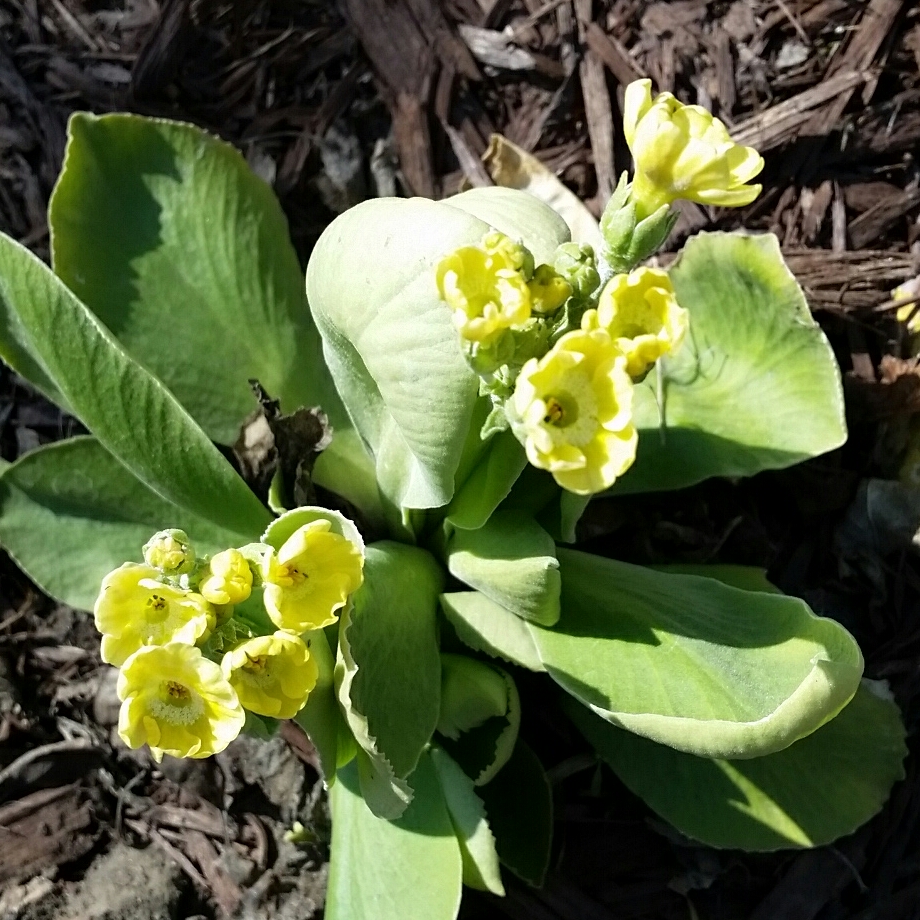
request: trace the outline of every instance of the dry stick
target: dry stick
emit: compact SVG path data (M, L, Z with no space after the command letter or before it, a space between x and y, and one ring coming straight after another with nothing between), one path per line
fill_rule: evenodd
M790 22L804 43L810 47L812 43L803 27L783 0L776 0L777 5Z
M614 190L616 173L613 148L613 122L610 97L606 82L604 66L599 58L589 47L579 66L585 110L598 185L598 199L605 204ZM578 23L580 40L586 44L586 32L592 20L592 0L575 0L574 6Z
M732 137L737 143L747 146L752 146L761 151L771 149L784 142L787 136L795 133L796 129L811 118L813 109L842 94L847 93L870 78L869 72L853 70L833 76L814 87L738 123L732 131Z

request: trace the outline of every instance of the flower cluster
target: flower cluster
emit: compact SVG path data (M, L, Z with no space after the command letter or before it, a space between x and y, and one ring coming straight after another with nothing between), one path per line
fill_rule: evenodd
M561 487L584 496L609 488L634 462L639 438L632 417L634 382L644 377L660 359L679 348L688 333L689 315L678 303L667 272L639 265L662 245L678 216L670 205L679 198L724 207L750 204L762 187L749 184L765 165L757 150L734 143L723 124L702 107L683 105L667 92L653 98L650 80L637 81L626 88L623 131L636 163L631 183L624 174L600 221L604 247L599 270L592 247L569 243L558 248L553 265L537 265L524 246L493 230L476 246L465 246L445 256L436 267L437 291L452 311L470 367L481 376L480 391L490 397L494 408L482 430L482 438L509 427L524 446L530 464L550 472ZM605 269L609 279L597 295Z
M318 678L318 666L310 651L310 632L335 622L339 613L363 581L363 546L334 530L332 514L308 508L314 518L293 530L278 547L264 542L228 549L204 559L197 559L187 536L178 530L160 531L144 547L144 564L128 562L105 576L94 610L103 660L120 668L117 690L121 703L118 731L132 749L147 744L158 762L164 756L203 758L223 750L242 730L248 713L278 719L291 718L303 707Z

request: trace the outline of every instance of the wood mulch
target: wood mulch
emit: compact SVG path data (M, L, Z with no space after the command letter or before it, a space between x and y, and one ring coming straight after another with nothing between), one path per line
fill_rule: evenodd
M765 153L764 192L749 208L731 211L685 204L670 249L699 229L773 231L835 348L846 377L851 438L846 448L790 471L761 475L746 483L711 482L678 494L596 503L584 525L592 544L638 561L714 560L766 565L777 583L852 629L866 653L868 676L890 680L912 735L908 774L881 815L839 844L809 852L756 856L697 847L667 828L594 761L551 706L529 713L524 726L554 778L558 821L552 872L542 892L512 883L505 901L471 893L463 917L541 920L739 920L907 920L920 917L920 790L915 733L920 713L920 569L908 538L886 543L864 495L867 478L895 476L912 417L920 411L920 375L894 314L893 289L920 274L920 6L903 0L339 0L0 0L0 228L47 259L46 203L60 166L69 112L127 110L193 121L235 143L281 198L302 260L332 216L368 196L395 194L443 196L492 181L480 160L495 132L534 154L598 214L630 157L619 126L624 85L640 77L717 113L737 138ZM321 872L327 834L308 742L290 734L296 809L234 761L220 763L224 795L215 799L210 779L166 776L111 745L111 706L89 623L40 596L7 560L0 564L0 906L24 918L48 891L79 883L117 838L160 849L185 880L181 916L295 916L311 915L322 896L294 879ZM78 430L5 370L0 370L0 454L7 459ZM312 817L317 837L301 861L281 859L283 829L298 817Z

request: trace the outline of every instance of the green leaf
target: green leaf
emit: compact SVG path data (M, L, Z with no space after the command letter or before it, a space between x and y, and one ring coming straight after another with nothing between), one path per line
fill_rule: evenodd
M876 694L872 682L864 681L852 701L834 719L784 750L767 756L743 761L710 760L683 753L613 727L574 703L566 707L576 724L625 784L682 833L712 846L758 851L824 845L850 833L881 810L894 782L904 777L905 733L896 704Z
M521 241L533 254L536 264L553 263L557 247L570 239L570 231L564 219L554 210L530 193L502 187L488 187L469 190L444 200L442 204L466 212L515 240Z
M329 877L325 920L406 920L411 917L429 920L453 920L459 911L463 872L461 852L435 769L429 756L425 754L412 777L417 796L400 819L390 822L374 815L361 798L354 764L340 770L330 792L333 826Z
M336 428L348 422L322 361L320 339L309 314L300 265L290 241L286 219L270 187L252 173L241 154L230 145L192 125L128 114L97 116L79 112L70 118L64 165L49 206L54 271L88 305L134 357L161 378L213 440L232 444L243 421L256 406L247 380L255 377L288 413L303 405L321 405Z
M317 520L326 520L332 525L331 532L346 538L363 554L365 550L365 545L360 532L354 522L337 511L317 506L300 506L284 513L270 523L260 540L279 551L286 541L300 528Z
M455 530L448 543L447 562L449 572L516 615L550 627L559 620L561 583L553 539L528 514L515 511L497 511L479 530Z
M815 616L802 600L768 593L743 591L704 577L672 575L560 548L563 617L552 631L528 623L544 667L561 686L600 715L619 726L675 748L706 757L751 758L778 751L815 730L839 711L857 691L863 660L855 641L838 623Z
M636 465L613 487L617 493L678 489L714 476L748 476L767 469L783 468L838 447L847 438L839 370L830 345L810 314L805 297L782 258L777 239L772 236L702 232L688 242L670 274L679 302L690 313L690 333L680 351L662 361L664 413L662 427L656 397L657 373L655 369L637 389L633 415L640 434Z
M322 235L309 262L306 291L323 339L327 363L358 430L373 451L382 492L396 507L431 508L445 506L452 498L478 396L478 380L466 364L449 307L439 299L434 271L441 258L459 247L478 243L491 226L460 209L467 199L459 195L448 204L418 199L379 199L363 203L339 216ZM477 206L493 197L505 231L534 245L540 259L550 240L565 241L568 231L551 209L525 193L489 188L489 196L477 196ZM483 447L475 443L471 449L477 454Z
M680 574L701 576L714 579L732 587L747 591L757 591L783 595L783 592L767 579L766 570L758 567L737 565L680 563L650 567L667 574Z
M295 720L308 734L319 756L325 782L328 786L335 779L338 754L338 738L343 729L343 720L336 697L334 683L335 659L330 648L328 640L323 630L315 630L305 635L311 654L317 662L319 672L317 683L309 695L306 704L295 716Z
M428 552L388 541L367 546L363 586L354 594L353 605L341 618L336 679L339 702L355 738L384 782L410 776L438 721L440 702L440 659L436 623L437 600L444 575ZM403 784L389 814L406 803Z
M462 714L455 710L453 719L442 710L442 717L437 730L443 734L441 744L460 765L476 786L488 783L504 766L512 754L519 732L521 716L521 703L515 683L509 674L501 668L461 656L445 655L445 664L449 666L450 659L466 662L468 666L491 671L501 679L500 700L490 716L461 729L461 733L455 733L450 730L456 728ZM477 715L483 717L484 701L480 698ZM452 689L445 684L443 693L450 694Z
M444 593L440 598L442 609L461 640L470 647L493 657L499 657L533 671L545 671L544 667L539 657L534 639L524 620L476 591Z
M0 542L25 572L48 594L77 609L92 610L103 576L127 561L140 561L142 547L156 531L172 526L187 531L198 554L215 553L241 543L240 536L169 502L149 490L93 438L81 437L49 445L28 453L5 470L0 478Z
M494 838L488 824L483 803L477 795L473 783L456 762L443 750L435 746L431 750L429 755L435 767L454 830L460 846L463 864L463 882L468 886L501 896L505 895Z
M551 788L539 760L530 748L519 738L509 761L491 782L476 790L485 805L490 827L495 837L497 851L501 862L517 876L537 887L542 885L549 862L553 825L553 805Z
M259 534L271 516L163 383L135 362L91 312L30 252L7 237L0 236L0 330L15 327L17 339L13 349L8 341L0 344L1 353L14 369L28 377L30 367L17 362L21 351L27 352L62 394L64 404L74 411L104 447L140 480L164 499L247 539Z
M456 528L474 530L483 526L501 502L509 493L518 477L527 465L526 455L522 446L510 432L503 432L491 438L483 455L469 476L457 491L447 508L446 520Z

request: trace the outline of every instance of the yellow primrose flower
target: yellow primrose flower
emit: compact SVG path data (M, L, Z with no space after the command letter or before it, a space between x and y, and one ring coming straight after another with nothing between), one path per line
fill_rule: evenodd
M573 294L573 288L565 279L550 266L546 264L542 264L535 270L533 278L528 283L533 313L546 314L555 312Z
M297 634L334 623L338 612L363 581L363 556L350 540L332 531L329 520L316 520L301 527L275 552L269 552L262 558L261 571L264 583L264 601L267 612L277 627Z
M624 133L636 164L631 196L636 203L639 220L676 199L685 199L708 205L739 206L750 204L761 191L762 186L746 184L762 170L765 161L756 150L733 143L724 124L701 106L681 104L671 93L663 93L652 99L651 80L634 81L626 87L624 106Z
M94 608L94 617L97 630L102 633L101 656L106 663L119 666L131 655L143 646L160 646L175 641L193 645L206 636L215 623L215 609L199 594L166 585L157 580L161 572L147 565L127 563L105 576Z
M689 324L687 311L678 305L668 274L662 270L642 267L629 273L613 276L600 294L596 310L587 311L582 319L582 328L589 329L599 327L607 331L626 358L626 371L634 378L639 377L662 356L676 350L684 340Z
M435 270L439 294L452 310L454 322L464 339L479 342L494 340L505 329L523 324L531 315L531 294L524 272L529 256L525 248L495 230L487 234L479 246L462 247L442 259Z
M229 549L218 553L209 560L207 572L199 585L199 592L210 602L217 605L236 605L246 600L251 594L253 578L252 572L246 559L238 549Z
M920 275L895 288L892 294L892 299L896 301L911 301L898 309L896 313L897 320L907 324L907 331L914 335L920 332L920 308L915 300L920 294Z
M631 418L633 384L626 370L626 359L604 329L575 330L561 337L551 350L540 359L530 359L520 371L511 401L516 418L514 425L515 433L524 444L528 460L536 467L550 471L559 486L578 494L592 494L609 487L634 461L637 444L637 433Z
M118 677L117 692L122 702L118 727L119 735L132 750L148 744L155 760L159 762L165 753L175 757L205 758L221 751L239 735L245 721L245 714L236 693L217 664L204 657L198 648L178 641L161 646L144 647L133 654L124 664Z
M195 554L188 537L184 531L176 529L168 529L156 533L143 547L143 556L146 563L166 574L171 575L184 573L192 569L195 559Z
M280 631L272 635L252 638L224 655L222 662L223 674L236 692L244 708L254 713L281 719L291 719L304 705L318 678L318 666L304 641L294 634Z

